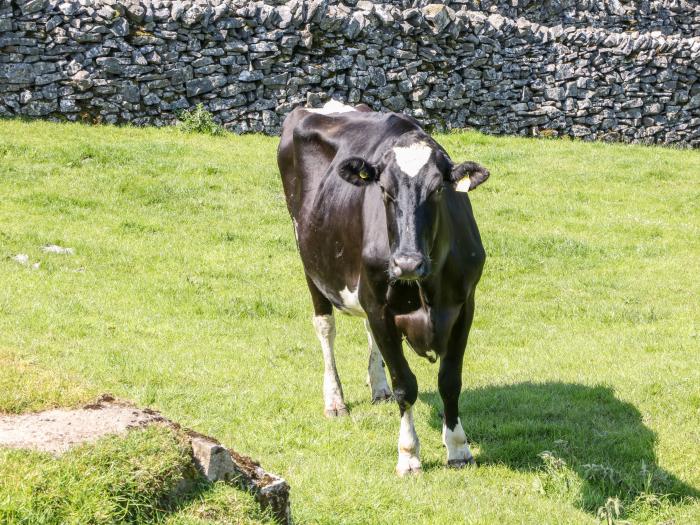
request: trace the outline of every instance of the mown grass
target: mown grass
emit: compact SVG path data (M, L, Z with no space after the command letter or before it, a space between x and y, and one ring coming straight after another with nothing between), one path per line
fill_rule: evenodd
M59 367L48 368L44 365L37 366L37 359L31 356L19 358L16 353L10 351L6 348L0 347L0 393L0 413L19 413L36 411L43 409L64 406L75 406L88 399L96 397L97 392L78 377L71 377L70 373Z
M393 475L398 427L397 409L391 405L371 406L364 380L367 353L361 321L339 317L337 361L352 416L330 421L322 417L320 353L310 324L311 309L275 165L275 138L185 135L174 130L91 127L5 121L0 128L0 349L50 376L60 392L62 376L78 385L73 392L32 397L32 388L0 392L2 410L12 412L75 401L97 391L108 391L153 407L185 425L212 434L290 480L295 519L300 523L588 523L609 517L640 523L700 521L700 363L698 285L700 245L700 153L659 148L488 137L469 132L438 137L455 160L476 159L491 169L493 177L470 196L489 257L477 297L477 312L465 361L461 405L462 421L481 463L478 469L458 471L444 469L435 366L410 355L422 392L415 412L425 472L417 478L398 479ZM75 248L73 257L41 252L48 242ZM41 265L37 271L9 259L22 252ZM1 380L10 384L31 384L17 377Z

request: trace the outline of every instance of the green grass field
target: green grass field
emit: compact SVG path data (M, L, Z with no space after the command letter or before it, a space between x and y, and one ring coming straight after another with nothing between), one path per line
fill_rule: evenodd
M404 480L394 476L399 418L394 404L371 405L365 378L367 349L361 320L338 316L337 361L351 416L329 421L322 416L322 360L311 322L312 312L275 162L276 138L186 135L174 129L138 129L0 121L0 411L12 413L81 403L104 391L157 409L184 425L214 436L288 479L292 489L292 507L296 523L613 523L700 523L700 152L658 148L454 134L437 137L455 160L477 160L493 172L490 180L470 195L489 259L477 293L476 317L465 359L461 417L480 467L448 471L441 443L437 367L411 354L408 358L419 380L420 397L415 409L424 473ZM244 500L240 516L225 510L230 493L217 486L201 495L215 510L194 512L191 505L175 515L149 514L153 520L170 519L172 523L258 523ZM17 468L13 453L0 453L0 480L11 478ZM10 490L0 481L0 514L22 487L21 479ZM46 254L40 248L49 243L75 248L75 255ZM37 471L50 472L55 459L32 457ZM30 256L27 267L11 259L19 252ZM75 483L77 506L86 487ZM139 438L122 446L138 451Z

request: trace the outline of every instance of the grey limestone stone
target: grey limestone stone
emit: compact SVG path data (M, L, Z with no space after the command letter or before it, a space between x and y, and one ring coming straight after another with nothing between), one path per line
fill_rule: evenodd
M33 82L36 75L31 64L21 63L19 64L0 64L0 81L4 81L10 84L24 84Z
M65 113L74 113L79 111L80 109L75 99L71 98L64 98L59 101L59 108L60 112Z
M120 17L115 19L111 26L111 30L114 35L118 37L126 37L129 33L129 24L127 18Z
M242 82L253 82L258 81L263 79L265 75L262 71L254 70L244 70L238 75L238 80Z
M226 84L226 76L213 76L195 79L186 82L187 97L192 97L210 92L216 88Z
M58 8L63 14L67 16L71 16L75 14L78 10L80 8L80 4L76 1L71 1L65 2L59 4Z
M201 7L197 5L193 5L192 7L188 9L182 14L181 19L185 26L192 26L203 19L205 15L205 10Z
M30 100L23 108L23 114L34 117L47 116L54 112L58 111L58 104L54 101L50 101Z
M378 87L382 87L386 85L386 73L382 68L373 66L368 69L368 74L369 80L371 84Z
M25 15L31 14L43 10L47 6L48 0L17 0L17 5L18 3L22 14Z

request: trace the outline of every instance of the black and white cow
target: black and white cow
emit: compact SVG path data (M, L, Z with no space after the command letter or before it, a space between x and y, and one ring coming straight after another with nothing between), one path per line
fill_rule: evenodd
M455 165L441 146L425 133L414 119L400 114L372 112L367 106L350 107L334 101L319 109L296 108L285 120L278 152L278 163L315 314L313 322L323 353L325 368L323 387L326 416L347 414L333 352L335 333L333 310L364 317L369 343L368 379L374 402L393 397L386 380L382 358L390 373L394 396L401 413L397 471L400 475L420 470L419 440L414 427L412 408L418 396L417 382L403 353L402 340L420 355L434 362L439 358L438 386L444 405L443 439L450 467L474 463L458 413L463 357L474 312L474 294L484 266L485 254L467 193L488 178L488 171L472 161Z

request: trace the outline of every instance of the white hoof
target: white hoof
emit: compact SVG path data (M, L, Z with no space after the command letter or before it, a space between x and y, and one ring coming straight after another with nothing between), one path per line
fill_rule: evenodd
M447 449L447 465L451 467L460 468L469 465L475 465L475 462L467 442L466 436L459 417L454 429L450 430L447 426L443 424L443 442Z
M476 463L472 455L468 446L463 447L455 451L450 455L453 457L448 457L447 463L448 467L455 468L463 468L469 466L475 466Z
M417 474L421 472L421 464L420 460L417 456L407 455L400 455L396 468L396 473L401 477L412 474Z
M349 411L346 406L342 400L336 400L330 405L325 407L324 412L324 416L331 418L348 415Z

